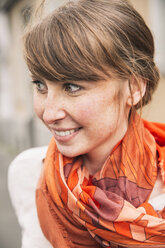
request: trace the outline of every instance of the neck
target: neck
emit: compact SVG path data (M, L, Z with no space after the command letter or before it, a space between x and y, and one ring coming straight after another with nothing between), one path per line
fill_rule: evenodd
M120 134L118 131L117 136L115 132L115 134L111 136L111 138L104 142L101 146L97 147L89 153L83 155L83 163L86 167L91 175L94 175L97 171L101 170L101 169L109 155L110 155L113 149L118 142L123 139L128 128L128 123L121 129Z

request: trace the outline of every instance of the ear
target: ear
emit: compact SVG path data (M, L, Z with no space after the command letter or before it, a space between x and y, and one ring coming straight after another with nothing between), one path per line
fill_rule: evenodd
M133 106L137 104L143 97L146 91L146 87L147 81L145 79L139 78L141 77L136 78L133 76L132 76L129 81L129 92L127 100L127 103L129 106Z

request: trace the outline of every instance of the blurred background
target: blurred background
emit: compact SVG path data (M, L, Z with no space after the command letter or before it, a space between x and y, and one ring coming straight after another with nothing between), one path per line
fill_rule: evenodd
M46 145L50 139L50 135L46 128L37 120L33 111L32 87L30 81L27 69L23 59L21 48L21 35L30 18L35 3L39 2L39 0L0 0L0 200L0 248L21 248L21 231L17 222L9 197L7 187L7 173L8 167L13 158L20 152L30 147ZM155 58L161 73L161 78L159 86L155 93L152 101L143 111L143 117L151 121L161 122L165 123L165 40L165 0L130 0L134 6L141 14L151 29L155 38L156 50ZM47 12L61 4L62 0L51 0L47 6Z

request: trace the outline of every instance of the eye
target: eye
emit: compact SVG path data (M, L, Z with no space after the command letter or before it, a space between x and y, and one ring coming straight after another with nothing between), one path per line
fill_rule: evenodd
M31 82L35 85L38 92L43 94L47 92L47 87L44 82L38 81L40 80L35 80Z
M65 91L71 94L75 94L76 93L82 89L82 87L76 84L69 83L65 83L64 86L63 85Z

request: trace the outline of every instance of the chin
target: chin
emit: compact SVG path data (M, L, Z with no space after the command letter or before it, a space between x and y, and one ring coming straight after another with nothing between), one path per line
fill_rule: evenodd
M81 153L77 151L78 152L74 151L72 150L74 149L68 148L70 149L66 148L62 148L57 146L60 153L66 157L73 158L71 157L76 157L80 155L81 155Z

